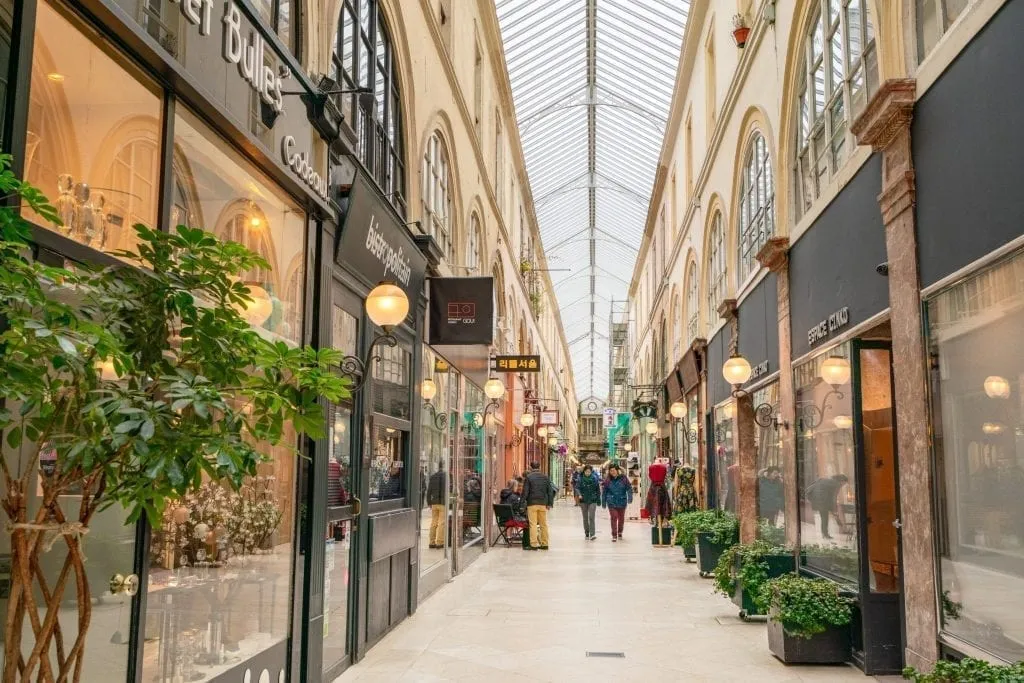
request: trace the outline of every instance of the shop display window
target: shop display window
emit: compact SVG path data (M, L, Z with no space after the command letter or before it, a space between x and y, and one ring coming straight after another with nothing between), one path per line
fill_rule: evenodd
M171 212L171 224L202 228L217 235L220 239L238 242L262 256L269 263L269 268L255 268L241 276L255 301L241 313L255 329L270 337L298 344L302 338L301 315L305 282L304 248L306 222L304 213L284 194L245 162L191 113L179 106L175 121L173 202Z
M936 533L941 581L939 598L944 631L1001 659L1014 662L1024 658L1024 624L1019 617L1024 605L1024 376L1021 336L1024 326L1024 252L1019 252L942 291L927 302L936 500Z
M781 437L773 419L778 414L779 404L779 384L774 382L753 392L753 404L755 408L755 446L757 454L757 505L759 521L758 536L772 543L783 544L785 537L785 489L786 483L783 478L783 464L781 454Z
M377 425L374 432L373 453L370 468L370 501L402 500L406 498L405 445L405 432L391 426Z
M449 475L450 433L451 380L449 372L430 374L424 382L421 394L423 409L420 445L421 449L419 462L420 508L420 571L425 574L447 559L451 542L450 519L451 514L450 501L451 479ZM423 353L425 368L434 369L437 356L425 346ZM428 392L434 393L429 399Z
M716 506L721 509L738 514L739 482L739 465L735 456L733 435L735 415L735 402L731 400L714 407L714 452L711 456L714 463L713 473L714 479L711 483L715 490Z
M795 428L801 541L808 567L854 586L858 585L858 523L852 388L850 384L849 344L844 344L819 354L794 368L797 421Z
M463 509L461 532L461 541L464 546L479 542L483 537L483 519L482 510L484 490L484 453L485 449L484 410L486 400L482 390L467 382L466 389L465 406L460 423L458 469L457 475L461 477L461 490ZM547 453L546 445L540 453Z
M134 248L137 242L133 226L140 223L153 228L157 223L162 102L159 90L123 59L116 59L45 1L39 3L36 23L24 168L25 179L51 198L63 225L49 224L44 218L26 209L26 218L95 249L108 252Z
M401 346L391 347L381 345L376 348L375 353L380 356L380 360L373 363L373 394L374 412L403 420L411 420L410 402L411 388L411 353Z

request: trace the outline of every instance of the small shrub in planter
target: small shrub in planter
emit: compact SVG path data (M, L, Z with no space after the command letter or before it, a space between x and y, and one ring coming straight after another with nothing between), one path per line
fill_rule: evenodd
M944 661L938 662L931 673L922 673L911 667L905 668L902 673L904 679L910 680L916 683L1024 683L1024 662L1020 662L1010 665L994 665L981 660L970 658L966 658L956 662Z
M672 523L676 531L675 544L683 547L685 558L689 561L696 557L696 535L699 529L710 523L708 519L718 514L714 511L699 510L695 511L679 513L672 518Z
M738 518L732 513L724 511L711 511L708 515L699 519L695 526L697 556L701 577L708 577L712 575L722 553L738 541L739 527Z
M763 615L767 613L770 598L765 590L768 580L794 571L796 567L792 551L762 540L757 540L752 543L732 546L721 555L714 571L716 591L731 598L741 609L739 616L744 619L753 615Z
M785 528L775 526L766 519L760 519L758 526L758 539L765 541L773 545L778 546L786 545L786 533Z
M805 578L793 573L768 580L764 592L769 602L768 641L771 652L785 664L818 664L843 663L849 658L850 648L849 626L852 616L850 600L840 595L838 585L830 580Z

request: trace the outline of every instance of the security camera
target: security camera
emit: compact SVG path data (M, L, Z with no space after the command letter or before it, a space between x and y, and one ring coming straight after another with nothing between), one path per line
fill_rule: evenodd
M889 266L887 262L879 264L875 268L876 272L883 277L887 277L889 272Z

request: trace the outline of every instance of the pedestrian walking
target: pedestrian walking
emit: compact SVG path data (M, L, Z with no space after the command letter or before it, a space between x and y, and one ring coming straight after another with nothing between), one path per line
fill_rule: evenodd
M541 472L539 463L535 461L530 463L530 470L524 478L522 498L526 502L530 539L529 550L547 550L549 546L549 536L547 518L547 512L553 505L555 488L547 475ZM536 538L537 545L533 545Z
M574 493L582 511L585 538L589 540L596 540L595 515L597 506L601 503L601 487L599 478L592 466L587 464L578 478Z
M609 469L609 477L604 483L602 498L602 507L608 508L611 520L612 542L622 539L626 508L632 502L633 496L632 485L618 466L612 465Z
M445 523L447 516L447 502L448 486L446 473L443 468L443 463L438 463L438 470L431 475L428 481L426 497L431 509L431 523L429 535L429 548L436 549L444 547L446 530Z

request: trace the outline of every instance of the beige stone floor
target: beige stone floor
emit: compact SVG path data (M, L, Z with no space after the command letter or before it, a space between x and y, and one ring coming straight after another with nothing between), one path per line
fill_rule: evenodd
M618 683L661 681L697 681L818 682L871 680L852 667L785 667L768 652L764 624L740 622L732 602L712 593L711 581L699 578L695 565L684 563L679 548L652 549L647 523L627 522L624 542L610 543L607 513L598 511L598 540L584 541L578 511L569 503L560 503L551 514L551 551L531 552L496 547L423 603L415 615L406 620L336 682L403 682L480 681L485 683L607 681ZM624 659L587 658L586 651L625 652Z

